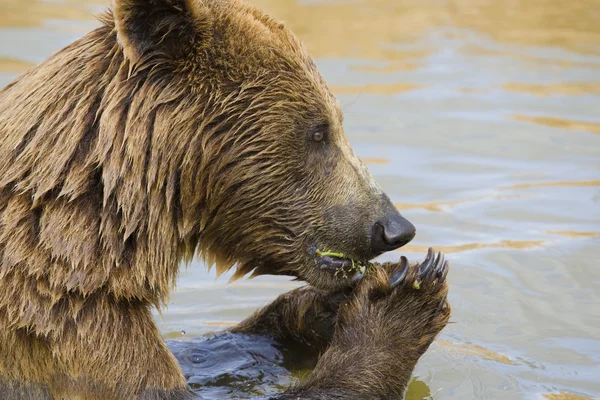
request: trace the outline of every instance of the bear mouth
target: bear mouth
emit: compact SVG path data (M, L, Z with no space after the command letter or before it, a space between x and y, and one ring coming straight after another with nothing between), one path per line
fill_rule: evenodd
M351 278L359 274L364 274L370 266L369 261L357 260L353 259L347 256L342 253L329 251L322 251L318 249L315 252L316 262L320 269L329 273L334 277L342 279Z

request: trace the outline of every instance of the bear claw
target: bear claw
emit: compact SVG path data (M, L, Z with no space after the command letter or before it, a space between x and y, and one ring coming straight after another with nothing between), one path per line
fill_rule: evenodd
M391 282L391 286L394 287L398 285L399 283L403 281L406 276L408 269L408 261L406 257L402 256L398 271L397 271L392 275Z
M419 268L423 271L427 270L432 264L433 263L435 254L433 248L429 247L426 258L425 259Z
M449 261L445 260L447 261L444 261L443 265L437 272L436 278L444 280L445 279L448 273L449 265Z
M441 251L436 254L433 248L429 248L425 259L417 268L417 274L413 283L413 288L419 289L424 282L431 282L435 280L439 282L443 281L446 277L449 269L449 262L445 258L445 254ZM392 275L390 281L391 287L396 287L407 278L409 269L407 257L402 256L396 271Z
M444 253L440 251L433 262L434 263L428 262L426 267L422 267L419 276L422 280L430 279L435 276L437 276L443 267L445 263L445 257Z

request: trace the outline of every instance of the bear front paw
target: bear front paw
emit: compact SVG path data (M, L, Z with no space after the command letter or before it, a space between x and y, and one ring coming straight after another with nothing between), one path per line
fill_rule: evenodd
M410 264L404 256L398 263L374 264L368 273L357 282L353 294L340 307L332 344L321 358L312 374L293 394L300 398L339 398L384 399L402 398L416 363L448 321L451 311L447 299L448 288L446 282L449 266L441 252L436 256L433 249L429 249L426 259L421 264Z
M451 310L447 300L448 289L446 279L449 269L449 264L442 252L437 254L430 248L424 261L419 264L410 264L404 256L399 262L376 265L356 286L354 298L343 305L338 316L338 333L343 336L367 335L371 343L376 346L379 338L385 338L386 342L380 344L381 348L400 348L405 355L409 353L419 358L448 322Z

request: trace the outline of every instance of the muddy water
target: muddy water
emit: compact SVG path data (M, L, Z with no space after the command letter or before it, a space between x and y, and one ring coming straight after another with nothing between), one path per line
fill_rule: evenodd
M518 0L511 1L423 0L253 0L255 4L283 20L303 39L345 109L347 137L386 191L419 230L413 243L401 251L412 259L420 259L429 245L446 251L454 266L450 275L453 321L419 363L407 397L411 399L577 399L600 398L600 117L600 1ZM217 279L198 261L182 272L179 286L167 311L157 320L166 338L185 340L235 323L279 294L295 286L284 278L266 277L227 285L227 276ZM1 0L0 5L0 86L31 65L39 62L95 25L92 15L103 8L103 3L83 0ZM260 386L237 387L236 392L256 393L273 391L295 378L283 372L260 378ZM230 373L258 362L252 357L224 367ZM382 256L383 261L399 257L399 252ZM227 393L227 379L218 393ZM208 398L217 396L217 391L203 393ZM237 344L250 349L254 344Z

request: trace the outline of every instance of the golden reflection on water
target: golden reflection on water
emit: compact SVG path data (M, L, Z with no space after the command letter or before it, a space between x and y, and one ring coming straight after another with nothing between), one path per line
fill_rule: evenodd
M600 134L600 123L577 121L573 121L554 117L540 116L530 116L517 114L513 116L513 119L517 120L530 122L551 127L578 131L582 131Z
M0 72L9 72L13 73L20 72L24 71L33 66L33 64L28 62L8 57L0 57Z
M403 54L405 58L403 60L389 63L382 65L353 65L351 69L354 71L361 71L382 74L413 70L421 67L425 64L413 60L423 59L429 54L423 51L417 52L405 52Z
M414 209L424 209L430 211L437 212L441 212L446 210L454 206L467 203L477 201L483 198L478 199L469 199L449 201L445 201L422 203L395 203L395 205L399 210Z
M330 85L330 88L333 93L338 95L345 94L371 94L390 95L402 93L421 88L424 85L420 85L408 83L383 83L381 84L349 85L340 86Z
M54 19L67 20L93 20L93 15L88 6L92 4L106 5L110 2L100 0L96 1L84 0L65 0L58 2L49 2L33 0L2 0L0 3L0 27L34 27L43 25L46 21Z
M502 88L509 91L533 94L540 96L566 95L570 96L585 95L596 95L600 94L600 83L582 82L563 82L565 83L543 84L517 83L506 83Z
M445 253L455 253L479 249L527 249L544 246L545 242L540 240L518 241L520 240L502 240L497 242L485 243L469 243L457 245L449 245L439 246L434 244L430 245L417 245L409 244L394 251L403 253L408 252L425 254L430 246L438 251L442 251Z
M362 157L361 160L366 164L377 164L381 165L382 164L386 164L390 163L390 160L386 158L374 157Z
M454 8L453 20L456 26L475 30L488 35L495 40L535 46L558 46L581 52L592 52L597 53L597 46L600 41L600 14L592 11L600 8L600 1L596 0L563 1L549 0L531 0L475 2L467 0L450 1L450 8Z
M479 198L463 199L447 201L443 201L422 203L395 203L396 208L400 210L415 209L422 209L434 212L441 212L458 205L478 201L483 199L487 197L481 197Z
M450 0L443 3L422 0L416 8L414 0L361 0L359 6L353 6L353 2L299 2L295 0L248 0L252 4L269 12L286 23L305 43L315 57L355 57L366 59L400 62L383 68L407 67L403 63L408 56L416 61L427 56L428 52L400 51L386 44L408 42L425 35L434 27L452 27L475 30L498 41L537 46L559 46L573 51L598 53L597 46L600 41L600 13L592 11L600 9L600 0L557 1L553 0L515 0L508 2L492 1ZM0 27L28 27L39 26L49 19L89 20L93 17L89 5L108 5L109 1L93 0L70 0L49 3L32 0L2 0L0 18Z
M600 237L600 232L591 232L569 231L546 231L547 234L557 235L569 237L574 238L591 238Z
M500 200L523 199L530 196L516 195L495 195L491 196L485 196L470 198L453 200L421 203L395 203L395 205L400 211L410 209L422 209L434 212L442 212L447 211L453 207L469 203L488 200L493 200L495 201Z
M593 400L592 398L588 397L565 393L559 393L557 394L544 394L544 398L548 399L549 400Z
M477 31L495 40L517 44L540 46L557 46L578 52L597 53L597 46L600 41L600 13L591 11L600 9L600 0L557 1L553 0L515 0L507 2L495 1L450 0L443 3L431 1L420 1L417 8L414 0L362 0L359 7L353 7L351 3L341 2L337 3L297 2L293 0L251 0L250 2L273 13L276 17L284 20L306 43L310 51L317 57L355 57L384 60L396 60L406 57L401 52L393 51L381 43L411 42L416 37L423 36L433 28L449 26Z
M500 362L508 365L512 365L515 363L507 356L474 344L459 344L444 340L437 340L437 343L444 347L448 352L459 355L475 356L480 358Z
M600 180L583 180L579 181L562 181L544 182L524 183L516 184L508 186L502 188L502 190L525 189L535 188L554 187L560 187L564 186L567 187L574 186L579 187L600 186Z
M600 63L592 61L580 61L568 60L557 58L551 58L547 56L541 56L519 51L513 52L506 52L506 49L493 49L472 43L464 45L461 49L461 52L466 55L473 56L477 56L506 57L512 60L524 62L532 64L537 69L543 66L553 70L571 68L600 68Z

